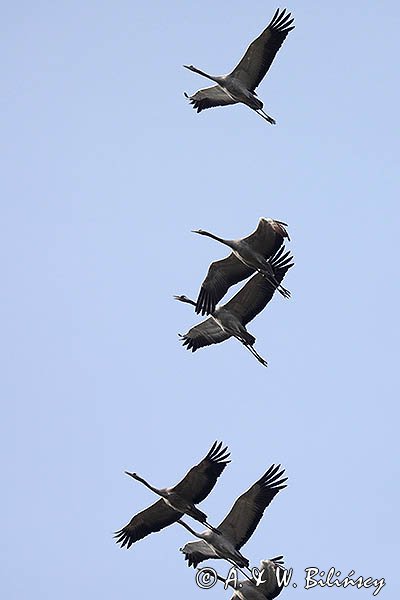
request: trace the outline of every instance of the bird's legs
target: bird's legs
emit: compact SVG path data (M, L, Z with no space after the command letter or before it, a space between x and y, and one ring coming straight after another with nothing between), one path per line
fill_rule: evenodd
M258 269L258 273L259 273L265 277L271 284L283 297L287 298L287 299L291 297L291 292L282 286L276 279L273 275L271 275L264 270L260 269Z
M276 289L283 297L288 299L289 298L291 297L291 293L288 289L284 288L281 284L278 285Z
M271 124L274 125L276 124L276 121L266 113L261 108L259 109L254 109L257 114L265 120Z
M240 567L232 560L228 558L225 559L230 563L244 575L250 582L255 583L251 575L251 578L243 571L241 567Z
M268 365L267 361L260 356L254 348L250 345L244 342L242 342L243 344L253 355L263 366L267 367Z
M253 355L263 366L267 367L268 365L267 361L262 358L257 352L251 344L238 334L236 333L231 333L234 337L244 345L244 347L248 349Z
M261 356L258 353L253 346L247 345L245 346L258 361L260 363L264 366L262 367L268 367L268 364L266 360Z
M219 535L221 535L221 532L205 521L203 524L206 527L215 533Z

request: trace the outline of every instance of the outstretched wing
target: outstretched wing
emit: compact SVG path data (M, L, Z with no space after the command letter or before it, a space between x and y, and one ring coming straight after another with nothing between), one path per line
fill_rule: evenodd
M198 540L200 541L189 542L185 544L181 551L184 555L189 567L192 566L196 568L199 563L205 560L210 559L218 559L220 558L211 546L210 546L203 540Z
M185 93L184 95L188 98L194 109L196 109L198 113L205 109L220 106L236 104L237 102L230 97L219 85L201 89L191 96Z
M223 308L225 308L238 317L241 321L243 325L247 325L258 314L262 311L272 298L276 289L263 275L256 273L245 285ZM293 257L289 251L285 251L285 247L282 247L269 262L273 270L276 280L281 283L288 269L294 265L293 261Z
M238 550L245 544L254 532L260 521L265 510L279 491L286 487L285 482L288 478L281 478L284 473L284 469L280 470L281 465L271 465L264 475L243 494L237 499L232 508L221 524L216 528L231 541Z
M196 304L195 313L204 315L210 314L214 311L216 306L226 293L231 286L249 277L254 271L243 263L232 253L224 259L211 263L206 277L202 283ZM213 344L219 342L209 342Z
M239 581L231 600L272 600L278 596L284 587L283 583L279 586L276 573L280 569L282 580L282 575L285 568L283 565L283 557L281 556L272 559L260 561L259 569L261 577L263 583L257 585L248 579Z
M277 53L284 41L287 35L295 27L291 25L295 19L291 18L291 13L286 13L286 9L280 12L278 8L272 20L267 27L249 46L244 56L234 69L230 75L239 79L249 90L254 91L263 79L270 67Z
M183 516L183 513L177 512L166 504L162 498L146 509L135 515L127 525L120 530L116 532L114 536L116 540L122 547L130 548L133 543L145 537L151 533L159 531L175 522Z
M214 344L220 343L232 337L227 333L216 323L212 317L209 317L208 319L193 327L185 334L180 336L183 341L183 345L193 352L194 352L200 348Z
M261 217L257 227L253 233L243 239L243 241L248 243L252 248L255 251L261 254L266 258L273 256L281 246L286 238L290 240L289 235L286 229L286 223L269 218Z
M219 477L229 462L229 458L230 454L227 447L220 442L215 441L207 454L198 464L191 468L185 476L173 489L179 495L189 499L196 504L204 500L209 494L215 485Z
M280 580L282 580L282 576L285 569L283 561L283 556L279 556L268 560L263 560L260 562L259 569L260 572L264 571L262 578L265 581L258 586L258 587L262 592L267 600L272 600L279 595L284 587L283 582L279 586L277 579L277 570L281 571Z

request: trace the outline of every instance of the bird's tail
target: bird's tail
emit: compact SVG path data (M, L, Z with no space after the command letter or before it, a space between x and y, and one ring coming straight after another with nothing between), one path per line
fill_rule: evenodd
M196 507L194 507L189 514L190 514L191 517L203 524L205 524L207 520L207 515L199 509Z
M242 340L247 344L251 345L252 346L255 344L256 340L256 338L251 334L247 331L241 333Z
M240 559L236 561L239 567L244 568L244 567L248 568L249 566L249 560L240 553L239 552L240 558Z

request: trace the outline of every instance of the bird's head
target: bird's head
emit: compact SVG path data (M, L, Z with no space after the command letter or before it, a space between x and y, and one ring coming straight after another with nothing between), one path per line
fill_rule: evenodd
M183 65L183 67L189 69L187 70L195 71L195 67L192 65Z
M190 545L189 547L190 542L188 543L187 543L179 549L179 551L185 554L186 554L187 551L190 551ZM187 560L187 557L184 558Z
M196 233L202 235L207 235L207 232L201 229L197 230L191 230L191 232Z
M141 481L141 479L135 472L131 472L125 471L125 474L129 475L129 476L138 481Z
M191 304L195 306L196 304L196 303L185 295L174 295L174 299L185 303Z

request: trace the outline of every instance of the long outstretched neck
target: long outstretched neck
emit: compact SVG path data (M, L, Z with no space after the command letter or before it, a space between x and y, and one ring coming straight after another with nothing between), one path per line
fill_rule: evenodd
M180 519L179 518L176 522L180 524L186 529L193 535L198 538L202 539L202 535L193 530L188 524Z
M192 232L209 237L233 249L236 249L236 244L234 240L228 240L215 235L209 232L201 230L195 230Z
M194 306L198 305L196 303L196 302L188 298L187 296L183 295L175 295L174 298L179 301L190 304Z
M134 473L131 473L126 471L125 473L127 474L137 481L141 482L144 485L149 489L154 492L158 495L162 496L159 489L155 488L141 477Z
M184 65L184 67L206 78L216 82L216 83L220 83L220 77L215 76L208 74L192 65Z

